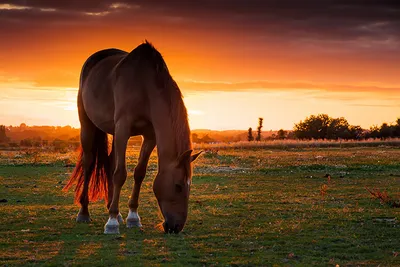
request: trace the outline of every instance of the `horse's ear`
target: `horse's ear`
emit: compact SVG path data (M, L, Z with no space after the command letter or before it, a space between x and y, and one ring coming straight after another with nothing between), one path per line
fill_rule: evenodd
M184 152L178 157L178 162L177 160L178 165L180 165L185 162L187 162L190 158L190 162L192 162L197 159L200 154L204 152L202 151L201 151L193 155L190 154L194 151L192 150L188 150Z
M199 152L193 155L191 155L191 162L195 161L200 154L204 152L202 151Z
M180 165L183 163L188 161L191 156L191 153L194 151L192 150L188 150L184 152L178 157L177 164Z

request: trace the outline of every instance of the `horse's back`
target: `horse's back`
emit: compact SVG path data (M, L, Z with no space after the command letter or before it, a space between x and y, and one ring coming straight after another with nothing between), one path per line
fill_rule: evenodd
M92 123L105 132L112 134L114 127L114 100L112 84L112 74L115 67L128 53L118 49L105 49L92 54L86 61L83 66L81 72L79 93L82 100L82 107L78 107L84 109L86 115Z
M82 84L87 77L89 72L90 72L95 65L104 59L108 57L117 55L124 56L128 53L124 51L119 49L111 48L110 49L106 49L98 51L93 54L87 59L83 65L81 72L80 80L80 84L82 87Z

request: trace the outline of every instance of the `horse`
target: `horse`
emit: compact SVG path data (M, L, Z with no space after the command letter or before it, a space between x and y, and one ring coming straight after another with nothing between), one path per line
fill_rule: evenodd
M141 219L138 213L139 197L142 182L145 178L149 157L157 145L158 171L153 183L153 191L164 219L163 228L165 233L179 233L184 227L187 219L190 190L192 179L193 163L203 151L193 154L192 144L187 112L180 89L170 73L161 53L150 42L146 40L129 52L114 48L97 51L86 60L81 69L77 102L80 125L80 152L77 162L68 182L62 190L66 191L75 184L75 194L74 203L81 206L75 221L80 222L90 222L88 203L103 199L107 204L109 218L104 227L104 234L119 234L119 225L124 222L119 211L119 201L121 189L127 179L126 154L129 137L142 135L142 142L138 162L134 169L134 184L131 197L128 203L129 211L126 221L127 228L142 227ZM108 136L112 136L112 142L109 142Z

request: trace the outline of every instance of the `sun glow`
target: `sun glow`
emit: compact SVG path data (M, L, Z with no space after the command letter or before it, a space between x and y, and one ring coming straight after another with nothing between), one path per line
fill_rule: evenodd
M184 95L184 102L187 108L190 125L191 129L210 129L219 130L256 128L258 117L264 117L264 130L292 129L293 125L311 114L326 113L334 117L346 117L351 124L358 124L368 129L373 124L380 124L385 121L390 123L396 119L396 114L400 114L400 106L397 101L400 97L393 95L388 99L385 94L373 92L361 94L354 92L329 92L312 89L307 90L303 89L292 90L284 89L272 89L267 91L257 90L239 91L235 92L229 91L200 90L202 91L190 90L183 86L181 89ZM0 121L7 125L18 125L22 122L32 125L69 125L75 127L80 127L77 109L77 89L70 87L43 87L37 86L33 83L25 82L10 78L7 82L0 83L1 96L0 103L2 110L0 114Z

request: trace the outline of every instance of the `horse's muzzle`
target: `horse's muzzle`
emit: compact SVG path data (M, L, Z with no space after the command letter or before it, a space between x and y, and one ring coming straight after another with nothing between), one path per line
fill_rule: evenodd
M167 233L174 233L176 234L183 230L183 225L181 224L171 224L167 222L169 221L165 221L163 224L164 232Z

